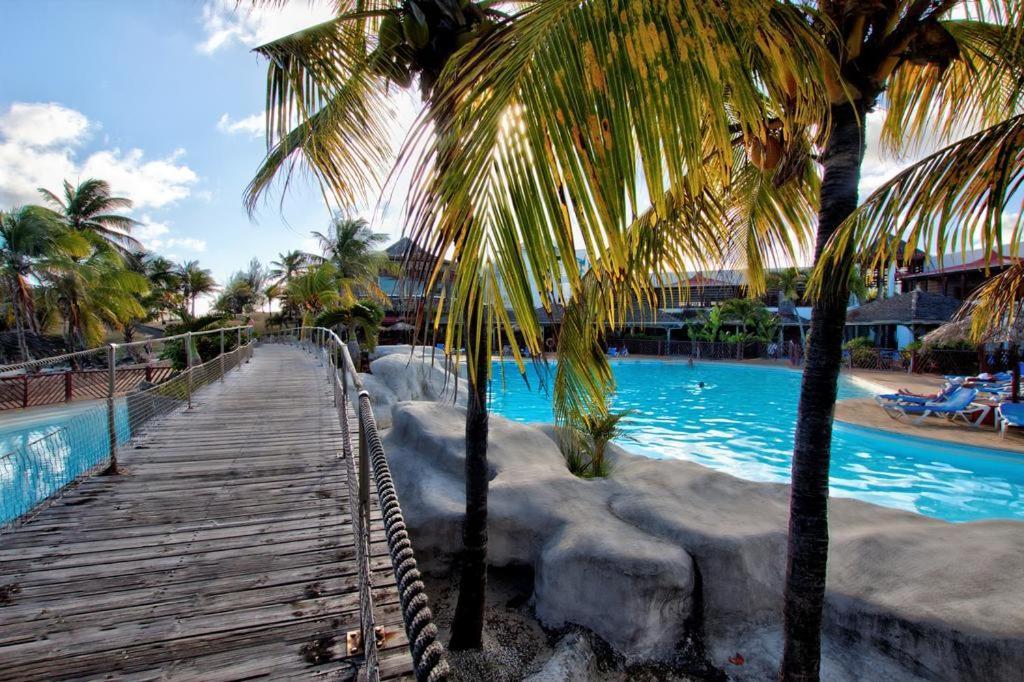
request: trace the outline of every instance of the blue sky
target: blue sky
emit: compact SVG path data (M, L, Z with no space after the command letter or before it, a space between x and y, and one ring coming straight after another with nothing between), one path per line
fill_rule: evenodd
M57 189L64 176L74 181L93 175L110 180L115 191L136 201L132 216L146 223L136 234L153 249L178 261L197 258L221 280L256 256L265 263L291 248L312 248L309 230L325 228L329 216L319 192L307 181L295 183L281 209L276 193L251 222L242 205L242 192L265 151L262 119L266 65L250 46L327 18L327 8L301 2L282 11L234 12L235 1L111 0L107 1L2 0L0 22L5 28L0 55L6 67L0 77L0 208L39 200L35 186ZM400 231L395 220L385 221L378 214L374 226L395 235ZM374 195L363 208L369 218L376 200Z
M100 177L109 181L116 192L137 202L131 215L145 224L135 234L152 249L177 261L198 258L220 281L255 257L267 263L283 250L316 248L308 232L325 228L330 216L317 189L307 180L297 180L282 205L274 193L252 222L242 206L242 193L264 153L263 110L266 64L250 48L330 17L329 4L297 0L278 10L236 10L236 0L0 0L0 24L5 27L0 53L5 68L0 75L0 209L40 200L35 187L59 188L61 180ZM879 110L868 117L868 148L861 185L862 197L914 160L888 158L879 152L877 141L885 111ZM396 238L402 233L398 218L405 192L398 181L389 210L380 211L374 194L355 209L378 229ZM417 104L407 95L396 102L395 143L412 120Z

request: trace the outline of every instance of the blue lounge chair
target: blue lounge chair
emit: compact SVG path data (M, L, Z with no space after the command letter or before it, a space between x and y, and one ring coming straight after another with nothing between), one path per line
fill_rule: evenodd
M608 350L608 355L611 357L616 357L619 355L617 347L609 347Z
M1003 402L998 406L996 416L996 424L1001 437L1005 437L1008 427L1020 428L1024 428L1024 403Z
M893 394L880 394L875 396L875 400L878 405L896 403L919 404L925 404L929 402L943 402L947 399L961 387L952 383L946 383L940 390L934 398L897 393Z
M894 403L881 405L882 409L891 417L898 420L911 415L918 416L911 423L920 424L929 416L942 416L951 421L961 419L966 423L976 427L980 425L992 408L988 405L972 403L979 393L974 389L960 388L943 401L931 401L921 404L902 404Z

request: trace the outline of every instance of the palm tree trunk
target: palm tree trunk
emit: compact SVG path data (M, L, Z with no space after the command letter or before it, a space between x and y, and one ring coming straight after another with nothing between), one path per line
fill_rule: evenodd
M810 336L805 351L805 358L794 445L784 608L784 649L780 678L787 681L819 680L821 633L828 552L828 496L830 453L833 417L841 358L848 292L848 281L837 282L832 294L815 302L810 323ZM853 104L832 105L832 128L822 158L824 168L815 255L816 262L826 243L857 205L860 170L864 154L864 109Z
M26 340L23 302L21 294L20 283L16 281L12 289L13 294L12 299L19 350L22 362L27 362L29 359L29 353Z
M482 645L486 584L488 475L487 454L488 422L487 393L487 381L490 359L484 330L477 336L477 313L467 315L467 332L464 336L468 362L475 362L475 377L469 377L469 394L465 430L466 462L466 510L463 528L463 545L458 599L452 626L450 646L453 650L480 649Z

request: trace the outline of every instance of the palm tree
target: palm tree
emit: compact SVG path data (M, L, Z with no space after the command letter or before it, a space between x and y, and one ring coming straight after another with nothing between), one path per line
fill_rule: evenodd
M109 183L90 177L76 186L65 180L63 184L63 197L43 188L39 189L45 201L53 206L60 220L71 230L83 233L90 238L110 245L123 255L143 247L130 233L131 229L140 223L115 211L132 208L133 202L127 198L112 196Z
M807 279L802 271L795 267L789 267L771 274L767 284L768 288L775 288L778 292L780 313L783 301L794 307L793 311L796 317L800 336L801 347L806 346L806 340L802 317L796 310L796 306L800 299L799 287Z
M345 302L338 288L338 274L334 265L330 263L323 264L310 268L305 272L292 278L285 291L285 299L297 308L302 314L302 326L311 326L319 314L326 310L332 309L337 307Z
M31 279L48 259L62 255L84 255L88 250L88 245L81 239L66 232L60 223L54 220L51 212L36 206L27 206L0 212L0 265L4 288L13 310L21 360L29 360L29 351L25 336L26 329L38 332L35 311L33 285Z
M264 289L263 294L267 304L267 312L269 315L274 300L281 298L284 292L285 288L281 283L275 282L270 284Z
M166 312L181 307L182 303L181 294L182 282L176 265L167 258L154 254L147 253L144 259L144 273L149 281L155 294L159 294L160 299L156 306L158 317L162 318Z
M215 304L215 308L235 315L248 312L252 312L260 307L264 300L265 286L270 276L268 271L257 258L253 258L246 269L233 273L223 288Z
M289 283L294 276L306 269L309 265L309 255L299 250L294 250L278 254L278 260L271 261L269 275L276 282L285 286Z
M40 276L43 283L41 301L48 319L53 321L57 314L63 319L66 341L69 349L82 349L99 345L104 339L107 328L123 329L126 324L144 317L146 313L139 300L149 292L149 284L144 276L126 269L121 256L110 250L100 249L83 258L64 255L48 259L45 270Z
M351 297L370 295L383 300L384 295L378 284L378 277L382 272L390 269L392 264L384 253L374 248L387 240L387 234L373 232L365 219L350 219L337 216L332 221L327 234L316 231L311 232L321 245L322 255L307 254L307 259L314 263L331 262L337 270L340 281L345 289L345 295Z
M122 327L125 343L132 343L137 325L156 319L170 305L169 294L178 290L179 282L172 263L163 257L144 251L132 251L124 256L124 268L144 278L148 284L148 291L135 295L143 312L142 316L125 320Z
M451 108L434 104L434 87L455 53L484 34L493 21L505 16L485 1L431 0L389 0L368 14L359 3L340 2L338 18L263 46L257 50L271 59L268 83L268 139L273 145L247 192L250 211L282 168L289 176L297 158L303 160L341 205L351 206L381 179L388 168L390 113L385 103L389 86L409 87L416 78L430 118L439 124L440 138L451 139L452 133L446 130ZM471 399L467 414L467 513L464 531L463 569L451 643L455 649L481 648L486 568L486 506L471 501L486 500L486 400ZM475 316L477 303L467 307L455 306L456 316L449 315L449 329L460 329L461 340L450 339L449 348L464 345L470 358L468 377L472 396L485 392L489 363L481 358L490 350L483 347L479 324L471 334L462 315ZM375 278L378 272L363 272L374 277L369 293L383 299ZM343 278L360 275L342 263L337 263ZM343 226L346 231L363 231L359 224ZM332 237L329 246L341 245Z
M197 298L202 295L216 291L218 286L210 270L201 267L198 260L189 260L178 266L177 271L182 293L186 306L190 306L190 314L194 317Z

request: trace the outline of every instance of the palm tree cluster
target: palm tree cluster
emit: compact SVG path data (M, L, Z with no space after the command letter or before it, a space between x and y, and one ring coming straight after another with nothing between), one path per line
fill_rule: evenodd
M251 281L255 273L262 275L261 285L270 282L263 291L265 297L273 296L281 300L281 321L295 321L307 326L323 326L362 336L363 341L371 348L375 345L383 317L382 304L388 299L377 283L379 275L396 271L394 265L378 247L386 240L387 234L372 232L366 220L348 218L338 215L333 218L326 233L315 231L311 233L320 245L320 253L308 253L296 250L280 254L265 272L255 259L247 271L236 275L240 281Z
M448 0L382 0L371 7L339 1L336 19L257 48L270 59L267 99L268 156L250 185L247 201L251 209L277 176L308 167L332 199L349 206L397 167L415 170L406 214L411 237L432 257L427 291L446 276L447 346L467 349L471 396L466 433L466 510L462 575L451 646L470 649L481 645L486 547L486 378L491 326L522 339L531 352L542 350L534 296L539 294L545 308L566 304L554 395L559 423L578 428L590 414L605 414L614 381L600 345L602 334L621 326L638 303L653 305L664 275L736 263L747 269L751 296L763 293L768 262L814 258L807 298L813 303L795 435L781 679L817 680L828 549L828 484L832 426L851 273L858 265L891 262L900 243L940 252L979 244L994 257L1008 236L1015 255L1021 240L1019 203L1024 171L1024 4L1019 0L924 0L796 2L776 0L682 3L671 0L551 0L509 4L509 14L489 3ZM859 188L869 114L883 114L883 143L896 153L930 145L939 148L860 202ZM390 148L388 90L417 83L425 106L397 159ZM1024 295L1024 267L1011 267L981 293L977 308L1012 321ZM774 284L790 299L796 292L792 275ZM578 246L587 250L584 269L572 254Z
M162 256L149 252L129 233L138 223L119 212L132 207L130 199L113 195L107 182L88 178L77 185L65 182L60 194L40 188L44 204L23 206L0 212L0 283L3 295L3 326L16 332L21 360L31 359L28 336L58 330L68 351L98 346L111 331L120 332L127 343L132 341L139 326L170 313L180 316L190 306L194 313L196 299L216 289L212 275L194 260L177 266Z

